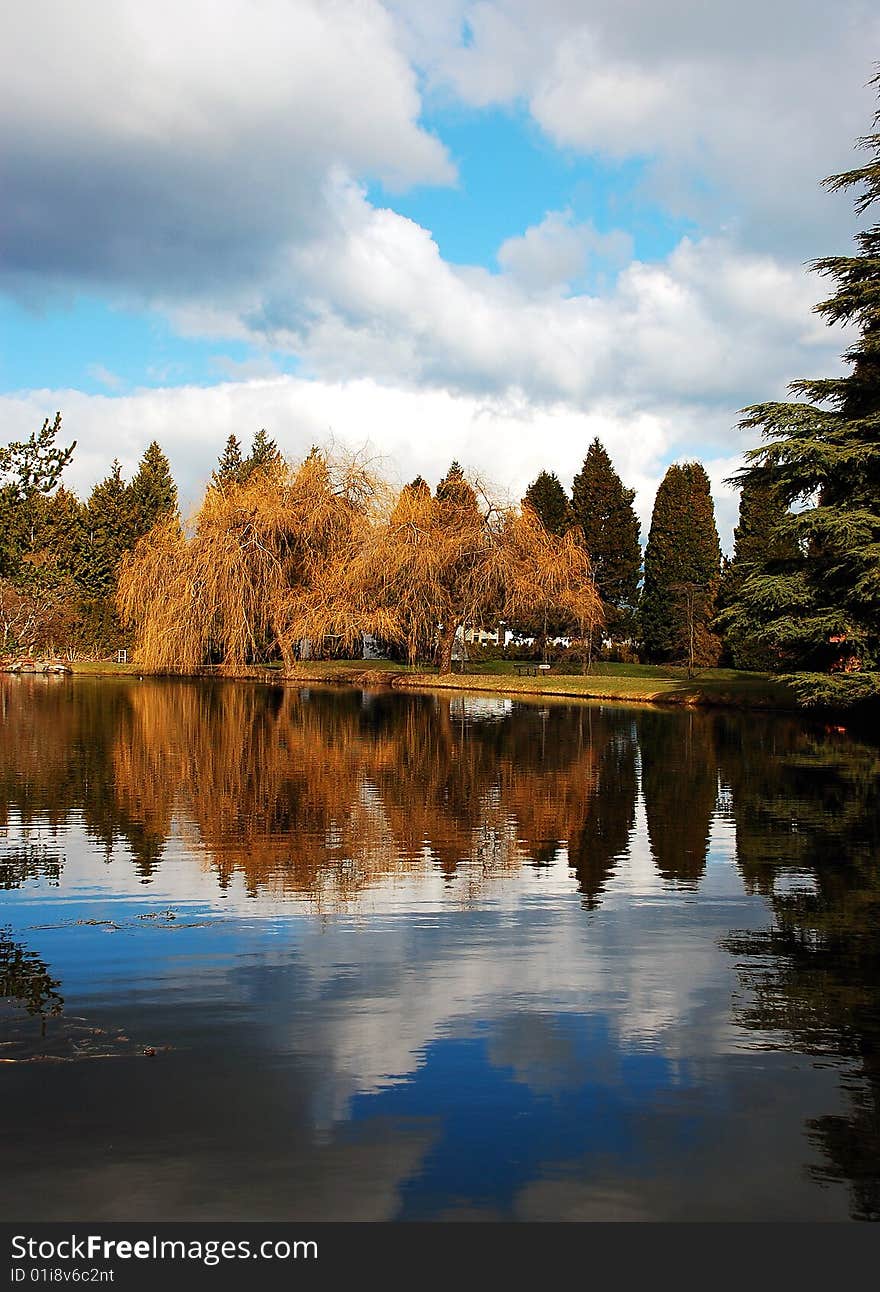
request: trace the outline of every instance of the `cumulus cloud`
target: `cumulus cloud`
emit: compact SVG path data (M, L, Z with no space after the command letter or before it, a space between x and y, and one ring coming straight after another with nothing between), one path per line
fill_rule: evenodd
M633 257L633 238L621 229L600 233L589 221L578 223L573 220L571 210L547 212L540 224L528 228L523 235L505 239L498 251L498 264L528 290L565 289L582 279L591 263L599 267L615 269Z
M508 272L496 275L480 268L448 264L427 230L389 209L376 209L355 186L346 183L335 197L333 226L289 255L284 287L253 310L244 299L233 314L209 316L202 309L178 311L178 326L261 339L298 355L310 375L337 380L360 376L468 392L522 392L535 401L569 400L586 407L621 394L647 408L673 400L728 402L731 412L747 402L779 394L794 375L836 368L843 335L829 331L810 311L819 286L802 268L765 253L750 253L726 237L684 238L663 262L629 262L606 291L568 295L535 291L542 274L545 282L573 263L573 247L598 243L595 232L549 219L500 250Z
M153 435L168 445L182 479L196 489L222 436L267 424L293 452L335 423L349 440L372 439L408 472L439 473L453 452L520 491L541 466L572 474L591 435L600 434L638 494L644 520L661 467L677 455L729 462L737 407L782 394L791 377L836 372L847 336L827 331L809 310L821 287L804 272L802 254L832 249L818 234L849 232L848 204L818 193L816 175L849 161L848 141L863 130L871 105L857 72L879 20L853 0L843 0L831 25L819 0L744 1L736 15L688 0L649 9L633 0L478 0L387 0L225 0L224 6L94 0L88 21L61 0L35 0L6 14L2 43L0 284L22 295L86 288L160 308L183 334L251 343L256 357L218 361L218 375L240 383L96 398L45 390L6 404L17 432L57 405L83 422L77 470L89 484L117 451L129 467ZM451 183L455 172L443 144L421 125L423 88L471 106L524 102L549 140L563 149L648 162L648 182L669 206L700 217L700 227L659 261L635 261L626 231L604 232L558 209L497 248L498 270L445 262L429 229L368 199L366 182L377 176L388 186ZM295 355L304 379L272 378L268 350Z
M378 0L229 0L222 4L93 0L87 14L58 0L38 0L5 13L0 68L4 87L0 160L4 197L0 234L4 280L21 292L38 293L50 279L54 286L100 282L150 295L217 295L255 275L271 275L288 244L321 228L328 215L324 180L334 168L394 185L450 182L455 173L442 144L418 125L421 104L414 71L397 45L393 23Z

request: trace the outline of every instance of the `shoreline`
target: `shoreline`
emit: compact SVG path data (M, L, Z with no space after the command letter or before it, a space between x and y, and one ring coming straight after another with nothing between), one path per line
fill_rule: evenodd
M72 662L72 674L79 676L163 677L252 681L275 685L298 685L319 684L354 688L489 693L535 699L545 698L643 704L684 708L720 708L806 714L793 695L778 681L760 674L736 676L729 670L704 670L706 676L689 679L666 673L648 676L633 674L551 674L545 677L525 677L503 672L472 672L441 675L394 666L385 667L346 661L305 662L290 674L260 666L230 675L210 668L187 674L158 673L136 664Z

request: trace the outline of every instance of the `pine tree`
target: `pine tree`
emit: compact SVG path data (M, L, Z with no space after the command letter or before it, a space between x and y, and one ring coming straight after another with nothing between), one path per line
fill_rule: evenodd
M243 472L243 459L240 442L234 434L230 434L223 451L218 460L218 464L212 476L212 482L217 485L240 480Z
M736 612L745 580L754 572L764 566L780 573L798 554L794 540L785 534L783 525L790 512L785 502L775 489L762 485L745 483L741 491L739 507L739 521L734 531L734 554L723 570L718 597L719 612L717 625L724 632L726 649L735 668L769 670L776 668L779 661L777 652L736 627L727 628L728 621Z
M275 441L267 435L266 429L261 429L254 437L250 454L242 465L241 472L242 480L255 471L264 470L279 464L282 460L282 455Z
M556 474L542 471L527 489L523 501L532 507L548 532L560 536L568 529L573 522L570 505L564 489Z
M0 577L14 578L20 573L22 559L38 550L38 534L46 499L58 485L62 474L72 457L76 441L64 448L55 444L61 429L61 415L58 411L52 423L46 418L39 433L34 433L25 441L17 441L0 447Z
M812 267L835 282L835 293L814 308L830 323L856 324L859 338L844 356L851 369L844 377L794 381L789 388L796 401L757 404L746 409L741 427L760 428L768 443L748 452L738 483L775 489L792 512L779 527L797 553L783 563L763 559L744 581L731 628L776 652L783 666L804 671L790 679L803 702L847 704L880 696L880 224L856 234L856 255L819 258ZM824 183L832 192L857 187L856 214L861 215L880 199L880 114L873 119L874 132L858 142L873 152L867 165L829 177Z
M70 580L78 584L82 577L86 533L85 508L73 492L62 486L45 501L39 540L40 546L52 562L59 580Z
M471 576L471 567L467 547L470 540L481 532L482 525L476 493L465 477L461 465L454 459L445 477L437 485L435 496L440 505L437 515L438 523L444 532L461 536L462 548L459 559L448 564L442 579L447 609L438 637L437 660L441 674L450 671L456 634L463 625L466 611L467 590Z
M134 525L131 507L131 495L122 477L120 463L115 459L110 471L105 479L94 486L86 506L86 546L83 576L86 593L93 598L105 598L114 591L117 566L123 553L130 546Z
M708 626L714 615L720 575L720 549L708 476L698 461L670 466L657 490L645 558L645 574L641 610L642 632L648 657L655 663L685 658L702 665L717 663L721 643Z
M140 461L138 469L129 486L128 504L130 512L131 530L125 547L133 546L137 539L150 531L157 522L176 510L177 504L177 488L172 476L168 459L154 439L145 451Z
M630 635L634 631L641 565L641 551L639 539L639 522L633 506L636 491L625 488L601 442L596 437L590 445L581 470L574 478L571 508L574 520L583 530L585 545L593 561L597 587L607 610L609 633L619 637Z

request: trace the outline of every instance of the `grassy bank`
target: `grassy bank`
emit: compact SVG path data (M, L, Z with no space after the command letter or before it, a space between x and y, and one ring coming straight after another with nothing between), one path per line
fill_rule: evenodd
M370 687L391 686L400 689L435 689L488 692L527 696L549 696L630 702L765 709L796 709L798 704L791 690L771 675L723 669L705 669L689 680L684 669L657 666L602 663L596 664L589 675L551 670L546 676L521 676L511 661L489 661L468 665L468 672L442 676L424 666L410 668L387 660L356 661L312 661L302 663L288 682L319 682ZM145 675L141 665L90 661L73 664L74 673L99 675ZM248 671L247 676L257 680L282 680L281 671L264 666Z

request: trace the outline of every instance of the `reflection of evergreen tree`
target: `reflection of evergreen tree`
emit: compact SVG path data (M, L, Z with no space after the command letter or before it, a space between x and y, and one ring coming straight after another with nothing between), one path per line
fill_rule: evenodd
M45 1018L58 1016L63 1010L64 1000L57 990L61 982L52 978L47 965L36 954L8 936L9 930L0 930L0 998L5 998L25 1008L29 1014Z
M658 871L665 878L686 887L696 887L705 870L712 817L716 807L718 771L712 717L700 713L670 714L647 712L640 716L638 727L642 766L642 786L651 852Z
M876 751L830 732L811 731L795 720L776 719L771 723L749 721L733 714L716 718L721 775L729 790L737 844L737 859L748 892L772 893L775 874L781 866L798 872L816 867L824 869L828 857L870 858L880 847L880 766Z
M619 860L627 850L634 823L638 788L634 726L589 711L590 738L599 752L595 791L589 811L580 827L569 840L569 859L576 876L586 910L596 909L603 891Z
M0 853L0 890L10 891L23 887L28 881L35 880L45 881L51 888L59 885L62 866L62 857L56 853L47 853L37 847L25 845L14 849L8 849Z
M749 995L736 1014L741 1025L761 1032L761 1045L775 1044L850 1065L844 1082L850 1104L848 1114L818 1118L809 1124L810 1137L825 1156L816 1176L849 1183L854 1217L880 1220L880 1012L877 1007L877 984L880 979L880 754L877 749L790 724L774 724L775 740L756 724L742 724L724 734L723 774L729 785L740 860L747 882L767 895L774 923L766 930L728 937L724 946L740 960L739 970ZM777 880L785 875L801 885L780 890Z

